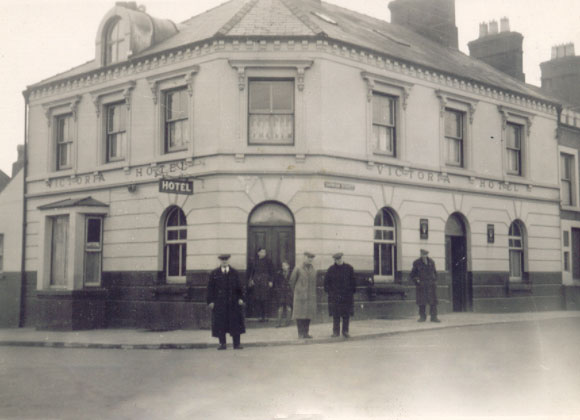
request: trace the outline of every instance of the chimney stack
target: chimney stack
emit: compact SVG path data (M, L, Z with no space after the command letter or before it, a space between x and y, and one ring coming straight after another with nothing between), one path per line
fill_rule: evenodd
M17 159L12 165L12 175L11 173L12 179L24 165L24 145L17 145Z
M409 29L444 46L458 49L458 31L455 22L455 0L395 0L389 3L389 8L391 12L391 23L407 27Z
M488 23L480 23L480 29L479 38L468 43L470 52L470 56L481 60L501 71L525 83L525 75L523 72L523 37L520 33L511 31L508 17L503 17L500 21L500 29L498 32L498 22L493 20ZM488 27L487 31L484 27Z
M551 60L540 64L542 76L541 77L541 87L548 93L565 102L576 106L580 106L580 56L576 56L573 42L552 47L551 54Z

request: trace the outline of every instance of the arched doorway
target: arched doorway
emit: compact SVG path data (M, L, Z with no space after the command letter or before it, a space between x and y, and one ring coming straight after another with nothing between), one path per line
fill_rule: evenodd
M295 239L294 218L290 210L285 206L277 202L265 202L255 207L250 214L248 221L248 243L247 254L248 262L247 267L250 267L252 261L256 256L259 248L266 248L268 257L272 261L275 272L279 270L283 261L287 261L293 269L295 262ZM269 306L269 312L273 312L273 301ZM251 317L252 310L251 305L248 309Z
M467 223L463 216L458 213L454 213L448 218L445 228L446 258L446 271L451 275L452 302L453 312L463 312L472 310L473 296L471 279L468 275L468 237L467 232L468 228Z

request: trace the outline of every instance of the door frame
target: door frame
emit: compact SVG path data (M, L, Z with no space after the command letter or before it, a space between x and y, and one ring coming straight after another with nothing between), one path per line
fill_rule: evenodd
M464 215L458 212L454 212L448 218L445 227L445 238L446 244L449 243L449 250L446 250L446 270L449 274L449 279L450 291L449 295L453 312L469 312L473 310L473 289L470 259L471 254L470 249L470 233L469 224ZM463 266L463 270L460 288L460 295L456 294L457 290L455 289L457 281L454 275L454 249L459 246L455 238L462 238L464 251L460 257L466 258ZM448 223L454 217L461 225L462 229L462 233L453 232L448 232Z

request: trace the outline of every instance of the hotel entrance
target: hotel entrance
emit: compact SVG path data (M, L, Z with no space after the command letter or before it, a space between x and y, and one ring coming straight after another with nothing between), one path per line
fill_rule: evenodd
M473 297L472 282L468 272L468 251L467 224L462 215L455 213L448 218L445 229L446 259L446 271L450 274L451 282L452 307L454 312L462 312L471 311L473 306Z

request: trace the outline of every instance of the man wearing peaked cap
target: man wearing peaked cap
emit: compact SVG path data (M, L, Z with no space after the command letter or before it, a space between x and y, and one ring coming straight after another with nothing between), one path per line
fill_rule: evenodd
M229 265L230 254L219 254L220 266L210 273L207 289L207 295L206 300L209 308L212 312L212 336L219 339L219 345L218 350L226 350L226 334L228 333L232 336L234 349L238 350L243 348L240 342L240 335L245 333L245 325L243 312L244 298L242 285L237 271Z
M437 274L434 261L428 257L429 251L426 249L420 249L420 258L414 261L412 270L410 274L410 279L416 284L416 302L419 307L419 322L424 322L426 319L426 305L430 305L430 318L432 322L440 322L437 316L437 278Z
M349 338L349 322L350 316L354 315L354 294L356 291L356 283L353 266L343 262L343 252L333 254L334 264L329 267L324 278L324 289L328 296L328 301L329 315L333 317L333 332L332 337L339 337L341 332L340 325L340 321L342 317L342 333L344 338Z

